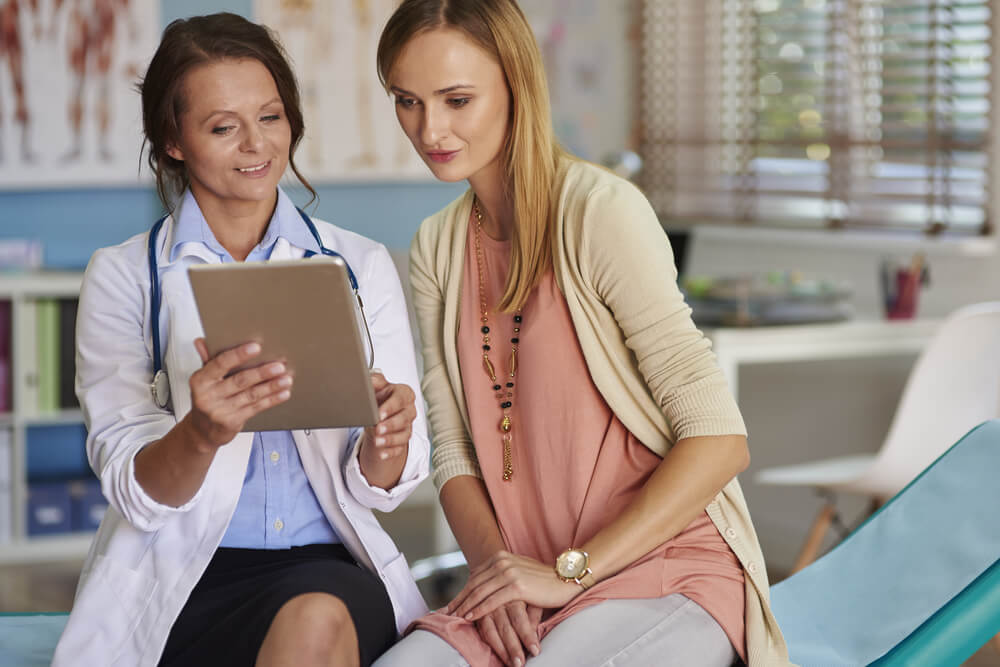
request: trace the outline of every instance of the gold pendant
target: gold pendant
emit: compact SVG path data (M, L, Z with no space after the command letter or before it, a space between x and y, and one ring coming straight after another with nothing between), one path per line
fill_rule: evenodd
M503 443L503 481L511 481L513 474L512 458L511 443L511 436L509 433L505 433L502 437Z
M487 355L484 353L483 357L484 367L487 373L491 380L495 383L496 381L496 375L495 370Z
M502 431L506 433L511 430L511 420L509 415L504 415L503 419L501 420L500 427Z

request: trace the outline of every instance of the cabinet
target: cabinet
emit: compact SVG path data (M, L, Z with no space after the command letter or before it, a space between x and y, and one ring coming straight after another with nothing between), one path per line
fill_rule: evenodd
M73 323L82 274L67 272L0 274L0 563L82 558L86 553L103 506L98 487L86 461L84 421L72 391L74 364Z

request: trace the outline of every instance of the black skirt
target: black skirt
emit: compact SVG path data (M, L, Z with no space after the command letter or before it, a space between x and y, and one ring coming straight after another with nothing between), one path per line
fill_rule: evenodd
M340 599L349 610L357 633L362 667L369 665L393 644L396 638L394 614L387 592L377 577L359 565L342 544L318 544L279 550L219 548L189 598L172 628L159 664L163 667L219 666L252 667L273 619L284 604L298 595L317 592L329 593Z

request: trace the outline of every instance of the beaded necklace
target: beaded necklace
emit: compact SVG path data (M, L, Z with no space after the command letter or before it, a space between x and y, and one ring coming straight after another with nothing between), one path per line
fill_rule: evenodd
M484 283L484 261L480 238L483 218L477 199L473 200L473 210L477 221L475 239L481 319L481 331L483 338L483 367L492 384L495 398L499 399L502 415L499 426L503 451L503 481L510 481L513 475L512 454L512 428L513 424L510 412L513 404L514 394L514 381L517 370L517 355L522 318L520 308L516 311L513 317L514 323L508 379L503 387L497 379L497 373L489 358L491 343Z

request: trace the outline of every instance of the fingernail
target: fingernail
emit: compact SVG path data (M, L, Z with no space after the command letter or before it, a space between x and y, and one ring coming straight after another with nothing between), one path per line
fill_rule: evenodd
M517 667L522 667L522 662L520 658L515 658L514 661L514 666Z
M260 352L261 348L260 344L256 343L250 343L245 347L245 351L249 354L255 354Z
M269 372L275 375L279 374L284 372L285 368L284 364L279 362L273 364L268 368Z
M533 656L537 656L540 652L540 648L537 644L533 644L533 645L529 647L529 649Z
M290 392L286 390L281 392L277 395L280 400L284 400L289 398L290 396Z
M385 452L382 452L380 455L380 459L385 460L389 457L389 454Z
M376 437L375 442L376 446L381 446L386 444L386 438L382 437Z
M278 381L278 385L286 387L291 385L292 384L292 380L290 377L286 376L281 378Z
M384 411L380 411L379 416L380 420L384 420L388 418L388 413Z
M470 611L470 613L465 614L464 618L467 620L471 620L473 619L473 615Z
M387 426L383 425L380 425L377 430L378 434L383 434L387 432Z

